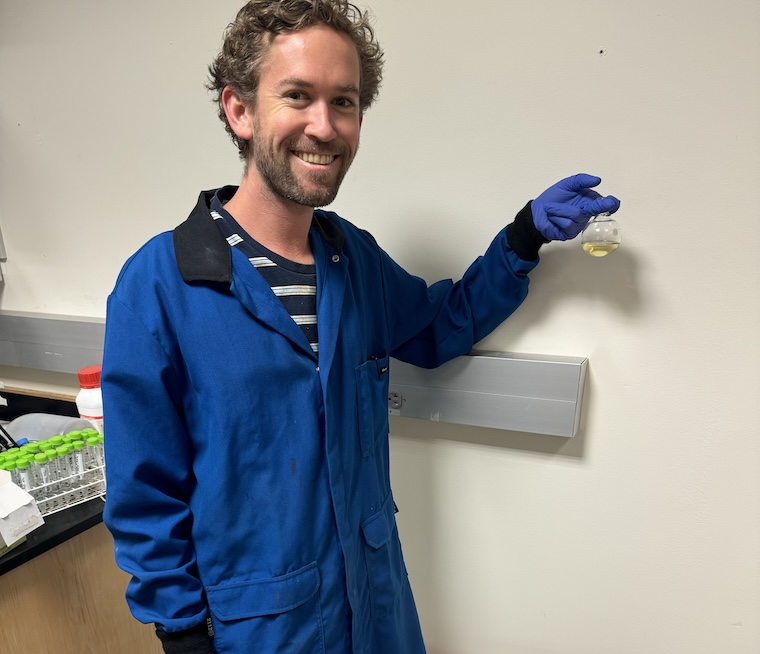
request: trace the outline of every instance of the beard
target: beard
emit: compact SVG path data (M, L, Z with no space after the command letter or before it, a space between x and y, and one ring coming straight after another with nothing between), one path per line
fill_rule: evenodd
M251 144L251 157L259 173L273 194L303 206L318 207L329 205L336 197L341 184L355 156L346 145L330 146L311 140L306 144L299 145L299 138L295 137L284 140L277 151L262 138L260 126L256 123ZM315 153L339 153L340 166L336 174L332 169L322 172L317 170L296 176L292 166L293 151L305 151Z

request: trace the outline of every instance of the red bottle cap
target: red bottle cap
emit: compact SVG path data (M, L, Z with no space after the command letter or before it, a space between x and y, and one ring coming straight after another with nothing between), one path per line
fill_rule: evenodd
M80 387L86 389L97 388L100 386L101 372L101 366L91 366L80 369L78 372Z

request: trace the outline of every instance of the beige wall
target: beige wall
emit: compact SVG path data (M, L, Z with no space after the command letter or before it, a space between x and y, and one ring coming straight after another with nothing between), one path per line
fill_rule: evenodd
M760 251L756 234L760 201L760 6L756 0L606 2L587 0L445 2L373 0L377 30L387 50L386 80L378 104L365 118L362 151L333 208L370 231L403 265L432 281L443 276L456 277L524 203L555 180L581 170L604 176L603 190L622 197L623 247L608 259L591 260L576 242L546 246L527 304L481 346L500 350L590 357L590 372L582 433L571 440L394 419L393 470L403 542L431 654L756 654L760 649ZM237 181L241 169L203 88L204 73L239 2L0 0L0 219L8 252L0 309L100 316L121 262L149 236L184 219L200 189Z

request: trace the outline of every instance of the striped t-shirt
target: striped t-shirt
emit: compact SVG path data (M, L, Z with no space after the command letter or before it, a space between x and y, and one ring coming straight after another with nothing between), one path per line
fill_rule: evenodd
M217 193L211 201L211 214L230 246L238 248L261 274L296 323L301 328L309 343L314 354L318 354L318 337L316 307L316 266L293 262L269 250L252 238L225 209Z

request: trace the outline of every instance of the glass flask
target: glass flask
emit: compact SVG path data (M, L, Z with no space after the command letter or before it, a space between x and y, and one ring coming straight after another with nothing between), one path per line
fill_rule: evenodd
M596 257L603 257L615 251L619 246L621 242L621 229L617 221L613 219L609 213L604 213L592 217L587 224L582 233L581 244L584 251L591 256Z

